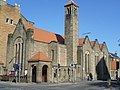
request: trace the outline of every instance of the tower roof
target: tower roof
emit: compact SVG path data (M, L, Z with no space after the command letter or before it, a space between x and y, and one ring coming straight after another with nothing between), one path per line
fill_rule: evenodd
M70 5L74 5L78 7L80 7L72 0L71 0L66 4L64 5L65 7Z

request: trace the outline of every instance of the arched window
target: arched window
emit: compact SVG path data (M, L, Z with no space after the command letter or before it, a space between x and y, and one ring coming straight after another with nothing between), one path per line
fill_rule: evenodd
M54 50L51 50L51 60L54 61Z
M108 62L107 59L107 55L105 53L104 56L104 60L107 66Z
M17 44L15 44L15 63L18 63L16 62L17 60Z
M99 60L99 54L97 52L95 55L95 65L97 65Z
M74 14L77 15L77 8L74 8Z
M6 18L6 24L10 23L9 22L9 18Z
M24 60L23 55L24 51L23 53L24 47L24 43L22 38L20 37L19 37L15 40L14 45L15 45L14 50L14 56L15 58L14 63L18 64L22 64L20 65L23 66L24 62L23 58ZM21 66L21 68L22 68L22 67Z
M22 51L21 54L22 52L21 58L21 60L22 66L24 61L23 60L23 46L24 44L22 42L22 48L21 46ZM22 70L22 67L21 68Z
M22 63L20 62L21 56L20 57L21 54L20 49L21 51L21 47L19 46L21 46L19 42L18 47L18 64Z
M69 8L67 8L67 10L66 14L69 14Z
M71 7L68 7L66 13L67 14L71 14Z
M106 62L107 58L107 55L104 55L104 59Z
M90 65L89 67L90 63L90 56L88 51L86 51L85 54L85 71L87 75L89 72L89 71Z
M13 19L10 19L10 24L13 24Z

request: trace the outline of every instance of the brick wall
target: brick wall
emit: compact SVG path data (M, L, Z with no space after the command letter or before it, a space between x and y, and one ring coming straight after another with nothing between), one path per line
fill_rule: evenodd
M23 19L23 23L27 26L27 25L30 26L28 25L32 26L35 24L31 22L27 22L29 21L27 20L22 16L20 12L20 8L18 7L7 4L5 5L1 5L0 8L0 60L4 62L4 66L6 63L6 52L7 44L8 34L13 32L15 28L17 23L18 23L19 18L22 18ZM6 22L6 18L8 18L9 22L7 24ZM10 20L13 20L13 24L10 24Z

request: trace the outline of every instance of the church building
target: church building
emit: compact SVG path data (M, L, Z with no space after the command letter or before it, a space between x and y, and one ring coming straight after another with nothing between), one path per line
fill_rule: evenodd
M27 81L30 82L60 82L69 81L74 82L78 80L87 80L90 73L92 74L94 80L106 80L110 78L109 71L109 64L108 55L109 57L108 49L105 42L104 41L101 45L96 38L94 41L90 41L88 35L84 38L79 38L79 33L78 35L79 30L78 21L78 13L79 7L74 1L70 0L67 4L64 5L65 11L65 17L64 36L55 33L40 29L30 25L26 25L24 22L23 18L20 18L14 29L14 31L8 35L7 45L6 64L6 68L8 72L17 72L20 76L24 76L25 71L27 70Z
M20 9L20 5L17 4L13 5L8 4L6 0L0 0L0 75L6 75L6 70L7 72L6 65L6 57L7 45L8 35L9 33L13 33L14 29L15 29L16 25L17 24L19 19L22 18L22 20L25 26L29 26L33 27L34 25L34 23L26 19L21 13Z

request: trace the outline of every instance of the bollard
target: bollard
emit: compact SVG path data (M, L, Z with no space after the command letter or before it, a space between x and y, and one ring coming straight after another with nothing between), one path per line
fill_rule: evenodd
M111 86L111 79L108 79L108 86Z

